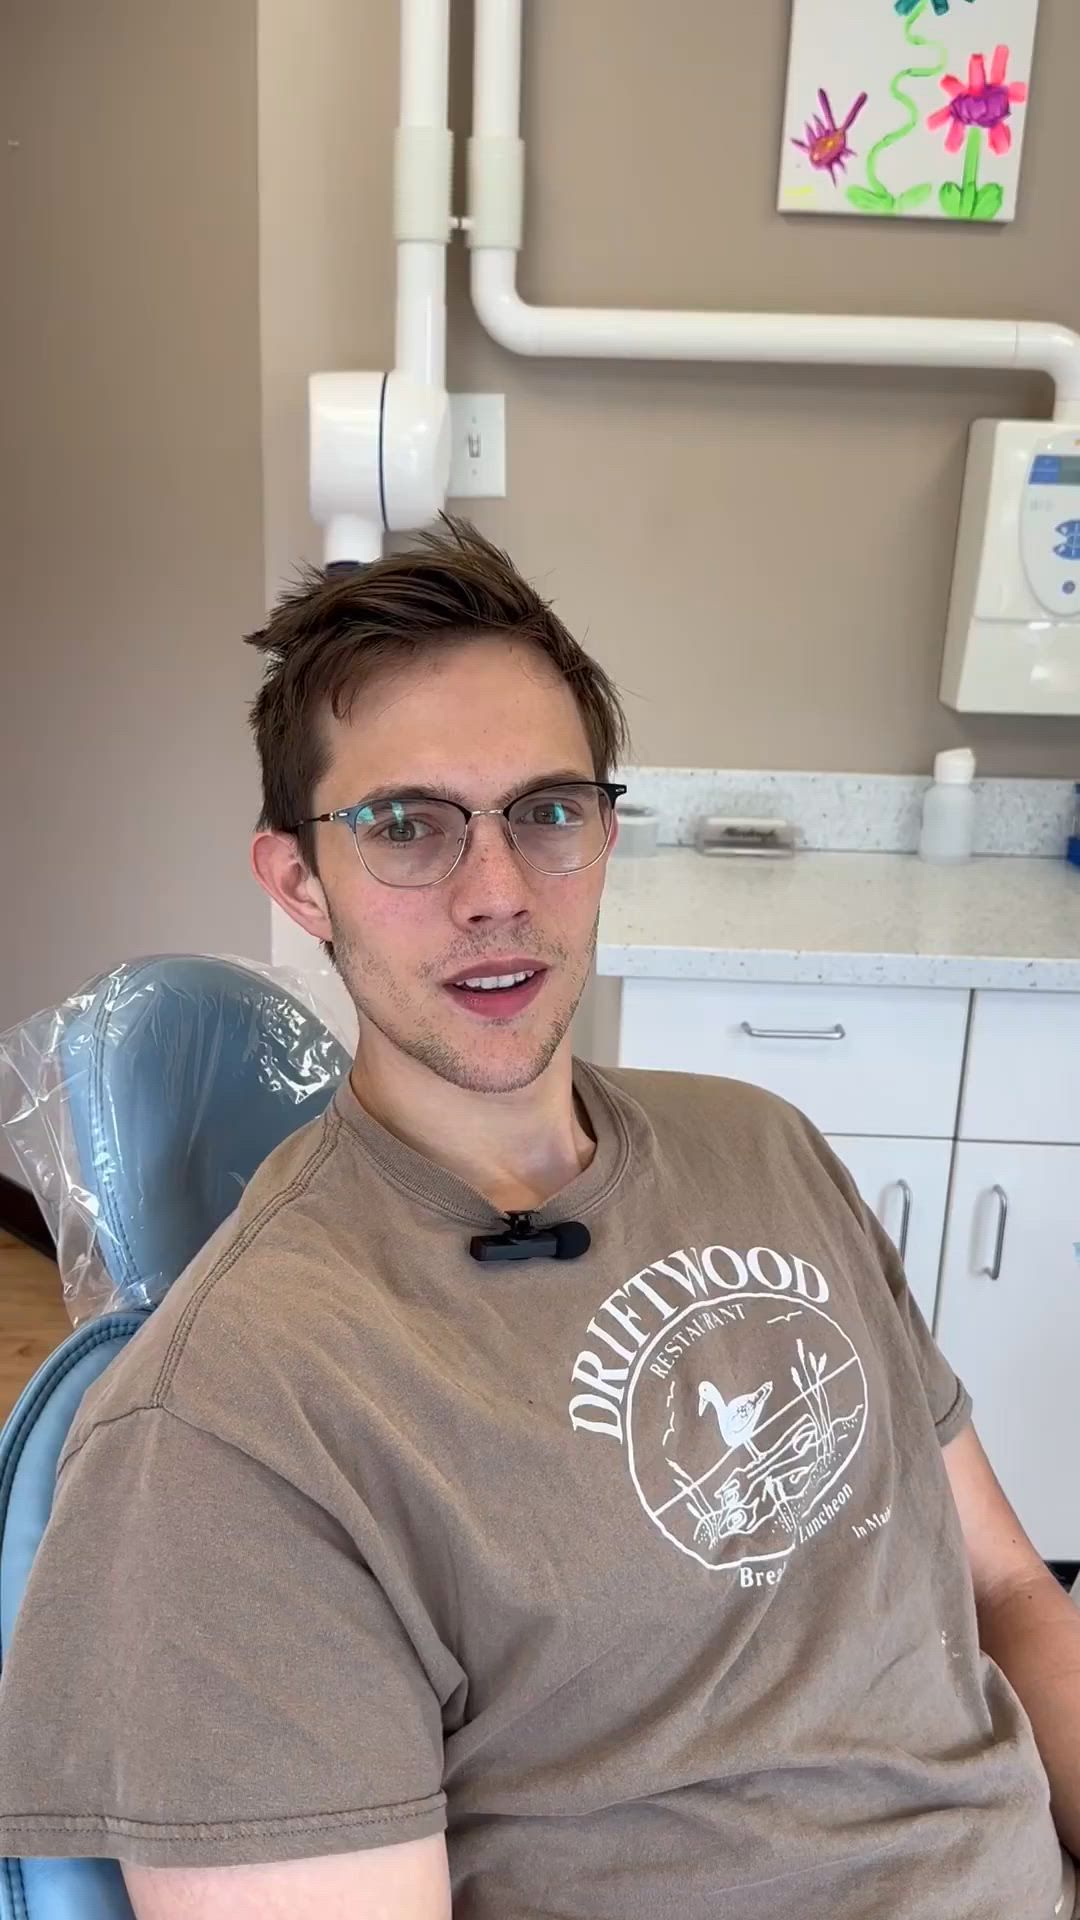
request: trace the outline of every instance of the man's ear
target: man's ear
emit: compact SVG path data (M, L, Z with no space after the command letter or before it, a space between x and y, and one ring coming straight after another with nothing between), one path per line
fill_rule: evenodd
M295 835L265 829L254 835L251 848L251 867L260 885L292 920L315 938L324 942L332 941L332 927L322 883L303 860Z

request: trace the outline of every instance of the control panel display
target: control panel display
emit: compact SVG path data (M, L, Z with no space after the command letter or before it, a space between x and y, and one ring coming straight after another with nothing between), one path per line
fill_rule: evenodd
M1064 456L1049 454L1039 454L1034 460L1030 476L1030 484L1037 486L1080 486L1080 456Z

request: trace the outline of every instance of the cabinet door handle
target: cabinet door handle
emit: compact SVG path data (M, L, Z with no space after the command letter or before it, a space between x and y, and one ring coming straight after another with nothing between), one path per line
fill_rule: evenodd
M896 1247L902 1264L906 1258L912 1207L912 1190L907 1180L899 1179L895 1184L901 1194L903 1203L900 1232Z
M741 1031L748 1037L760 1040L790 1040L839 1042L846 1038L846 1029L839 1022L829 1029L765 1029L756 1027L744 1020L741 1024Z
M1004 1189L998 1184L991 1189L999 1204L999 1214L995 1248L992 1264L979 1270L980 1275L996 1282L1000 1279L1008 1214L1008 1198Z

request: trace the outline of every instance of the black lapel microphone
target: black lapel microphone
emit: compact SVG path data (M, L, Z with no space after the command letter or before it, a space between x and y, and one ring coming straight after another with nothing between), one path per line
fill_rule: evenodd
M533 1226L528 1212L510 1212L506 1216L510 1226L503 1232L473 1236L470 1242L470 1255L477 1261L491 1263L536 1259L568 1260L578 1258L587 1251L591 1243L591 1236L587 1227L579 1221L561 1222L546 1228Z

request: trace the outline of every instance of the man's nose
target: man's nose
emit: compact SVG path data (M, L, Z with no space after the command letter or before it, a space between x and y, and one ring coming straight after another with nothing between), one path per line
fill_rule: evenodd
M460 923L479 919L509 919L528 911L532 899L528 866L511 841L506 820L501 816L483 815L472 819L468 828L466 846L450 878L452 916Z

